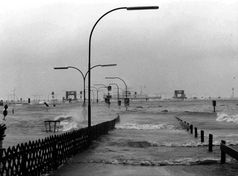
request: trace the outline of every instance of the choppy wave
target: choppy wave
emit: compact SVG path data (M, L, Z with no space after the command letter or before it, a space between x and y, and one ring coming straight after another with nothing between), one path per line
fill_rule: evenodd
M124 146L134 148L138 148L157 147L199 147L208 146L208 142L203 142L203 143L198 140L184 141L165 142L154 141L150 141L142 140L143 141L137 140L138 141L129 139L127 140L123 139L125 140L121 140L109 142L110 145L113 146ZM236 140L226 140L226 144L231 146L238 145L238 141ZM219 146L221 141L222 140L214 140L213 142L213 146Z
M134 141L132 142L128 142L128 146L131 147L144 147L142 148L149 147L193 147L206 146L209 144L205 143L202 143L198 141L176 142L165 142L159 143L144 141Z
M216 164L220 163L220 158L202 158L198 159L192 158L179 158L181 159L170 160L156 161L144 160L126 159L121 159L105 160L101 159L99 160L95 160L83 161L80 163L100 163L117 165L121 164L124 165L143 166L164 166L183 165L205 165ZM231 159L227 159L227 162L231 162L232 161Z
M118 140L120 141L116 141L110 142L110 145L115 146L125 146L135 148L139 148L156 147L193 147L206 146L209 144L205 143L202 143L198 141L193 141L175 142L163 142L149 141L144 141L126 140ZM216 143L218 144L213 144L216 145L220 145L220 143Z
M79 127L77 121L75 121L73 117L69 115L62 115L64 116L59 116L55 117L54 121L55 120L59 120L60 122L59 130L65 132L65 131L69 131L75 129L77 129Z
M162 129L175 129L177 128L173 125L165 123L157 124L142 124L130 123L126 123L124 124L120 124L116 125L116 128L119 129L129 129L144 130Z
M238 124L238 114L232 115L227 114L223 112L218 112L217 115L216 121L221 121L219 122L223 121L228 122L233 122L237 124Z

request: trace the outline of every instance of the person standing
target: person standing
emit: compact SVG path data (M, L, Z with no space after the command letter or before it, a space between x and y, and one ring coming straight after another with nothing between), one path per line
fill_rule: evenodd
M7 108L8 110L8 106L7 103L4 107L3 114L4 118L3 119L4 121L8 113Z

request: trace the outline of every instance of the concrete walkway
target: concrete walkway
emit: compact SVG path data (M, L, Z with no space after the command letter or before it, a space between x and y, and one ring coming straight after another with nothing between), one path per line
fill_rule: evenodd
M212 165L208 165L186 166L161 166L157 167L147 166L128 166L122 165L100 164L94 164L96 163L88 164L71 162L60 169L55 173L51 176L236 176L238 171L238 165L236 164L230 165L232 164L219 165L221 164Z

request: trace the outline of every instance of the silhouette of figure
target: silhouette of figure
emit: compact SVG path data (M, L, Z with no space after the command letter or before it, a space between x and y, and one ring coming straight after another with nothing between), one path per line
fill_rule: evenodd
M7 103L4 107L4 109L3 113L4 117L3 120L5 120L5 116L6 117L8 113L7 108L8 110L8 106Z

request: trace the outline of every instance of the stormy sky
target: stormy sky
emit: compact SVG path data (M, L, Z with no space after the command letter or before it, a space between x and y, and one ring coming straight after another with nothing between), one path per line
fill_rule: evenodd
M124 90L124 84L118 80L109 81L104 78L108 76L118 76L125 80L130 90L155 95L161 95L165 97L172 97L175 89L183 89L188 96L215 96L230 97L232 88L235 87L235 97L238 93L238 0L153 0L147 1L143 0L103 0L99 1L93 0L44 0L40 1L34 0L12 0L6 1L0 0L0 99L11 98L15 89L17 99L38 96L47 97L53 90L59 99L66 90L83 90L83 79L79 72L73 69L65 70L53 70L55 66L76 66L85 73L87 69L88 59L88 40L91 28L98 18L104 13L114 8L123 6L158 5L160 10L142 11L132 11L122 10L113 12L101 20L94 31L92 41L92 65L116 63L118 67L98 68L92 69L92 84L116 82Z

